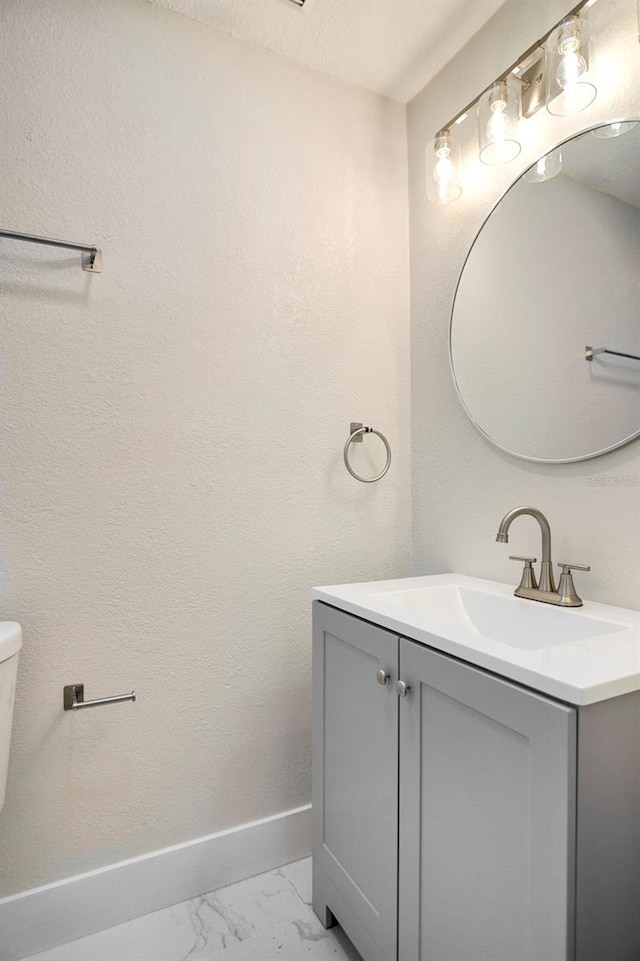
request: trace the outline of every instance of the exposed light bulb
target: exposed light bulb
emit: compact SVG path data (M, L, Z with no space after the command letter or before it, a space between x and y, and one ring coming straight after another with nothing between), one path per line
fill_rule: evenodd
M439 158L434 168L433 178L436 185L436 189L440 202L446 202L449 195L454 178L455 170L455 166L447 156Z
M551 179L561 172L563 164L562 154L561 150L554 150L539 159L524 175L524 179L529 182L540 183Z
M508 125L507 118L502 110L497 110L492 113L486 127L487 138L495 142L504 141Z
M510 151L507 147L506 142L506 137L508 129L508 119L502 111L492 113L486 127L486 133L487 139L493 146L493 163L499 165L505 163L510 159Z
M515 158L520 151L520 144L517 133L517 125L520 117L519 100L519 88L514 89L508 86L507 82L503 80L495 83L480 101L478 108L478 124L480 155L482 162L492 165L504 164Z
M580 78L586 71L587 67L586 60L575 49L570 52L564 53L556 72L556 77L559 85L564 89L578 82Z
M432 173L427 182L427 195L429 200L434 203L443 204L454 201L461 195L462 191L457 181L457 146L450 136L449 131L441 131L436 137L427 153L427 164Z
M637 121L618 121L592 130L591 135L598 139L610 139L619 137L624 135L637 126Z
M565 116L579 112L593 102L597 93L595 85L585 77L589 68L589 44L592 37L591 25L582 16L570 15L551 33L545 44L546 101L548 110L552 115Z

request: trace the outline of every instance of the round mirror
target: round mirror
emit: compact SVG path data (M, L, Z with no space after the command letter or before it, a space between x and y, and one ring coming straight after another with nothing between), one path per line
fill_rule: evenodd
M462 269L453 304L450 333L451 362L458 393L468 415L491 442L517 457L544 462L568 462L598 456L640 436L640 123L628 120L597 127L569 140L539 160L506 192L478 233Z

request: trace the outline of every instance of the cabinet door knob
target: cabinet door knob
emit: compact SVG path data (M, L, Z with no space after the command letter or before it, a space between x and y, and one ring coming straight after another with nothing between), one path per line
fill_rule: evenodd
M390 674L383 669L379 669L376 676L377 678L377 682L381 685L385 685L390 677Z
M411 687L403 681L398 679L396 686L397 694L402 697L406 697Z

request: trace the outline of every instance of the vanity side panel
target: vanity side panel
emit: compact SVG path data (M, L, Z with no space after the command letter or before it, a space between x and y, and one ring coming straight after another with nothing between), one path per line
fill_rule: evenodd
M576 961L637 961L640 957L640 691L580 708L578 720L577 876L577 892Z

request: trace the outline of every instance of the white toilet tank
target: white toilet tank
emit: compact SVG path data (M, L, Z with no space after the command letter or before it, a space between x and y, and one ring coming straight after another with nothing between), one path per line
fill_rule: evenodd
M19 652L22 645L22 634L20 625L14 622L0 622L0 811L3 806L5 798L11 733Z

